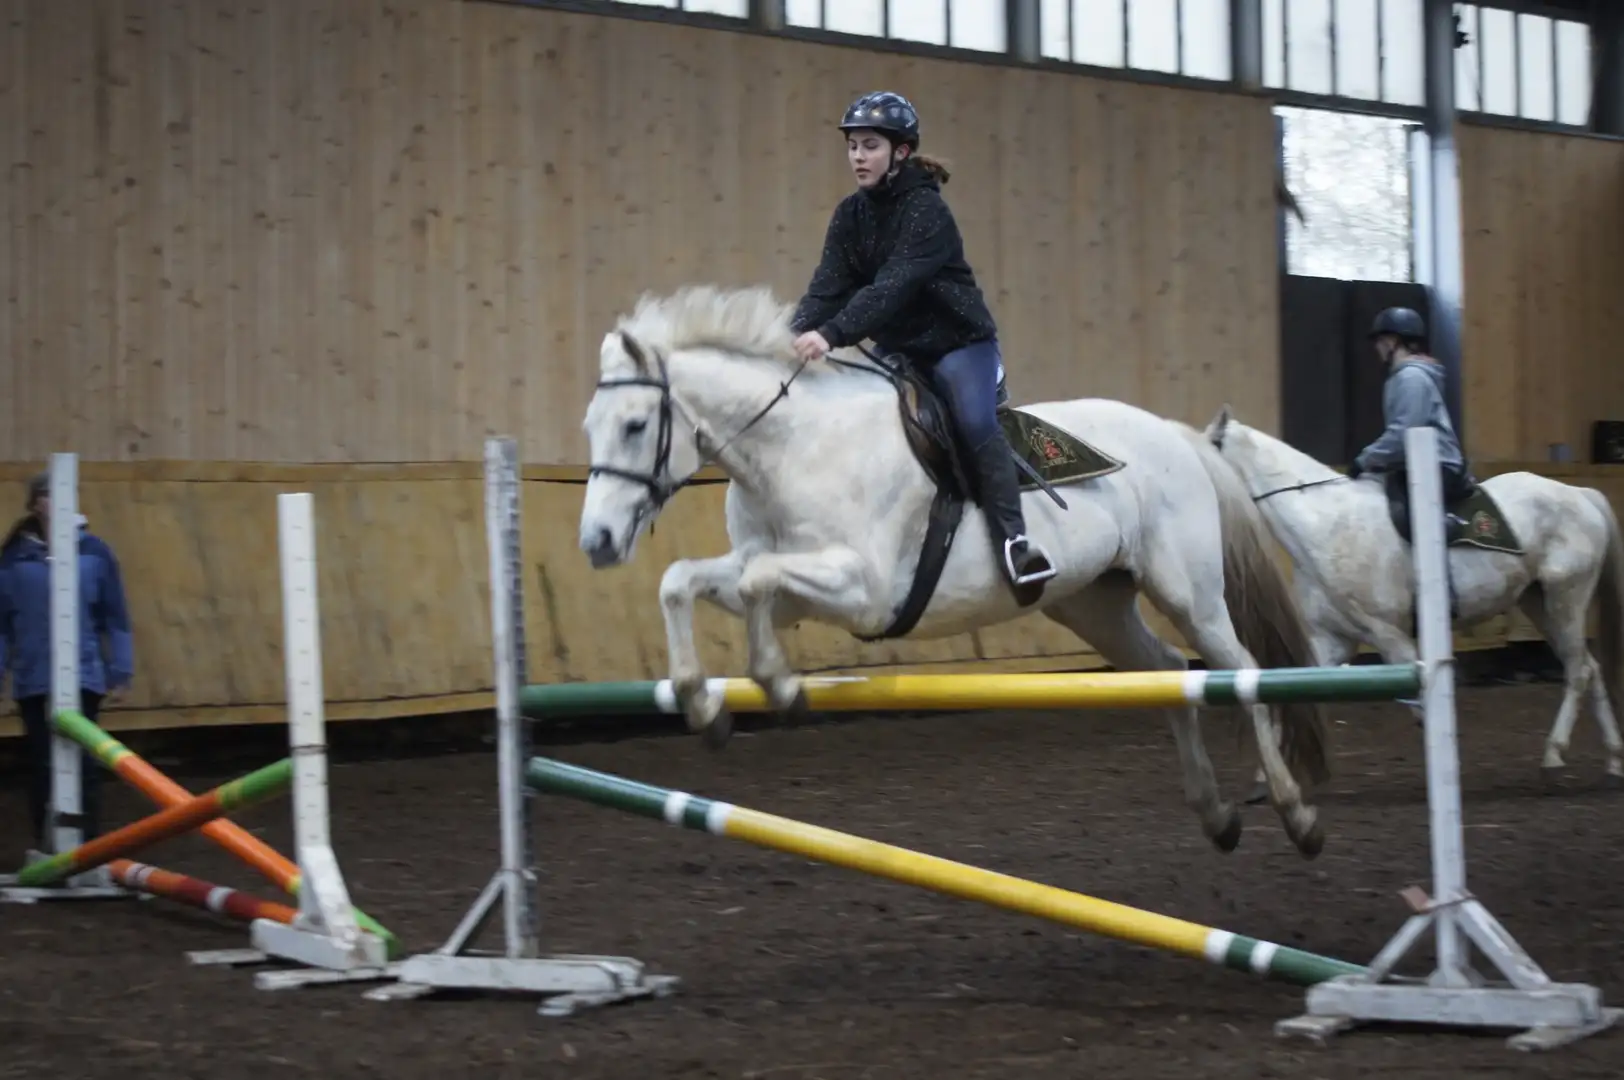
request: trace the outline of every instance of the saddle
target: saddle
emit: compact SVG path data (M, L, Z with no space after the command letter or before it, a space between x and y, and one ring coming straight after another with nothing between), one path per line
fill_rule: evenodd
M936 488L919 562L909 593L886 629L875 635L857 635L863 641L874 641L903 636L912 630L927 607L943 571L967 503L982 505L973 470L966 467L964 450L948 407L927 377L900 356L881 358L871 356L897 392L900 417L910 450ZM997 415L1018 473L1023 477L1019 490L1042 489L1062 510L1068 506L1052 485L1103 475L1124 466L1076 438L1010 406L1005 377L1000 370L996 400ZM1013 588L1018 604L1028 608L1042 596L1046 580ZM1020 451L1025 446L1040 462L1039 466Z
M979 495L972 480L974 473L965 466L963 452L947 404L930 383L909 364L893 369L894 383L898 392L900 414L907 440L915 457L937 487L962 501L969 500L979 505ZM996 399L998 412L1003 413L1009 407L1006 381L1000 372ZM1024 466L1024 460L1011 449L1011 456Z

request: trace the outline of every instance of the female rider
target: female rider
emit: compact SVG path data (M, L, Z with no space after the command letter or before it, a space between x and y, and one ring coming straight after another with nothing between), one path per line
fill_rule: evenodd
M859 98L848 107L838 128L846 134L848 158L859 188L836 206L827 229L821 260L792 319L797 354L812 360L835 348L871 339L885 354L899 354L928 368L932 381L950 409L961 443L967 449L995 549L1003 551L1004 571L1014 585L1046 580L1057 572L1044 549L1026 536L1016 467L995 411L1001 359L994 321L965 256L957 223L939 191L950 175L940 162L918 153L919 123L915 108L899 94L882 90Z

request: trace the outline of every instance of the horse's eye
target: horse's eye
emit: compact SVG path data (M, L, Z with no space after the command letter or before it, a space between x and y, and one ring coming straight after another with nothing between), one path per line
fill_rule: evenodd
M626 438L633 438L642 434L646 428L647 424L646 419L639 419L627 420L624 429Z

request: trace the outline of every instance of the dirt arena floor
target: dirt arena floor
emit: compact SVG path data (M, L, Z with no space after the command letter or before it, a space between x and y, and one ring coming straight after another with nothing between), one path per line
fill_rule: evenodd
M1511 1052L1498 1036L1365 1029L1324 1047L1276 1038L1270 1025L1299 1011L1302 991L778 854L542 796L535 802L547 942L560 951L632 954L684 980L675 996L556 1020L537 1017L532 1000L444 998L387 1004L363 1001L356 986L269 993L253 990L250 970L189 967L184 951L246 945L241 929L162 901L0 907L0 1077L525 1077L825 1080L960 1078L1261 1078L1448 1077L1479 1069L1497 1076L1616 1077L1624 1073L1624 1030L1543 1056ZM1399 706L1332 707L1339 775L1319 798L1329 840L1321 859L1307 864L1291 849L1267 807L1248 807L1242 846L1228 857L1211 849L1182 803L1171 738L1156 714L974 715L833 721L740 736L718 757L688 738L638 737L550 747L561 759L736 802L1350 960L1367 961L1405 917L1397 890L1427 878L1427 834L1419 731ZM1588 716L1579 727L1566 791L1543 794L1536 765L1559 694L1550 685L1462 690L1463 762L1472 881L1481 897L1554 977L1598 981L1613 1005L1624 1001L1624 797L1596 791L1600 745ZM465 753L333 766L335 841L357 901L419 950L441 942L496 865L493 755ZM152 851L153 861L272 896L272 889L194 836ZM1221 714L1213 714L1208 735L1228 792L1240 794L1248 773ZM17 776L0 793L0 859L13 866L23 846ZM285 851L291 826L286 802L251 810L242 822ZM240 771L154 757L195 790ZM149 812L140 798L110 788L114 823Z

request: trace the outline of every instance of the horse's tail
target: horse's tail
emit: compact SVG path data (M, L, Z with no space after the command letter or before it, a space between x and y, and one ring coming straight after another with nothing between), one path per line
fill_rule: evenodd
M1310 633L1285 573L1274 555L1276 544L1263 518L1237 474L1202 432L1175 421L1198 455L1215 489L1220 509L1226 603L1240 640L1263 668L1319 666ZM1294 703L1275 707L1283 756L1299 783L1322 784L1330 775L1328 731L1320 703Z
M1587 488L1583 491L1599 509L1607 525L1607 545L1597 596L1599 610L1597 643L1603 683L1615 715L1624 712L1624 540L1621 536L1619 522L1606 495L1599 490Z

